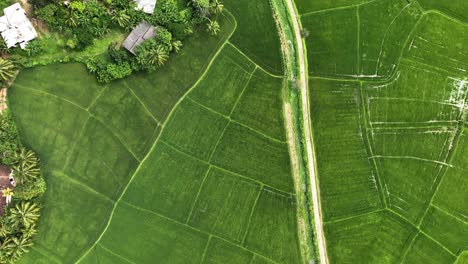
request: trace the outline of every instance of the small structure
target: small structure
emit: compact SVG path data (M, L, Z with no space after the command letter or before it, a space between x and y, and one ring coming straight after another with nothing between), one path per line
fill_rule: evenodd
M4 208L8 201L9 199L11 202L11 196L10 196L7 201L7 197L4 197L3 194L4 190L9 189L8 193L9 192L14 188L10 179L12 179L12 174L13 172L8 166L0 164L0 217L4 212Z
M151 14L153 14L156 4L156 0L134 0L137 4L137 10L141 10L146 13Z
M127 37L122 44L122 46L128 50L133 54L135 55L135 48L137 47L146 40L153 38L155 35L155 28L146 22L141 22Z
M15 47L18 43L23 50L26 47L27 43L37 37L37 34L32 24L28 18L27 18L25 10L21 7L19 3L16 3L4 9L4 16L0 17L0 31L2 36L6 43L8 48Z

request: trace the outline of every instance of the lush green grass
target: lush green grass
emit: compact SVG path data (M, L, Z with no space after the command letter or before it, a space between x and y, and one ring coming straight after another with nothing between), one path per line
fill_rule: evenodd
M250 262L254 256L253 254L241 248L225 242L222 240L214 238L209 243L204 263L211 264L216 264L220 263L227 264L250 263Z
M281 69L280 53L270 8L267 1L254 5L262 10L259 14L243 13L236 21L264 21L254 37L266 45L260 47L253 38L241 43L247 44L239 48L226 41L235 28L234 18L227 13L221 19L222 33L215 38L204 31L196 32L177 56L172 57L164 67L153 73L139 73L105 86L85 82L91 78L82 67L74 64L54 65L21 73L10 93L10 105L24 141L39 153L44 162L47 181L50 186L46 196L44 214L39 226L39 234L32 252L23 259L22 263L52 262L65 263L220 263L301 263L297 230L296 207L288 147L284 140L281 92L283 81L271 74L271 68ZM235 31L242 36L254 33L244 24ZM42 83L37 89L33 83Z
M103 91L96 100L95 104L89 109L90 113L99 120L114 133L137 158L141 160L150 148L160 129L159 123L151 115L145 107L135 95L128 89L121 89L126 87L121 84L117 83L121 85L113 85Z
M418 0L419 4L425 9L432 10L436 10L444 13L466 22L468 21L468 6L467 6L465 1L463 0L458 0L447 2L448 1L430 0Z
M308 63L309 63L309 72L311 75L326 76L352 76L357 74L357 48L358 44L357 37L358 32L357 21L357 8L352 7L333 11L328 11L302 16L302 25L310 31L310 36L306 39Z
M289 155L286 143L278 143L259 134L244 126L232 122L226 129L213 156L213 164L267 184L275 188L290 192L294 191L292 183Z
M322 10L340 8L345 8L351 6L360 4L372 1L373 0L323 0L319 1L301 0L295 0L296 5L299 13L302 14L321 11Z
M397 263L401 254L417 230L409 225L399 217L387 212L377 212L373 213L338 222L325 224L325 233L327 237L327 245L329 245L329 258L332 263L353 263L358 257L360 263Z
M188 224L211 233L216 234L241 244L248 227L251 212L253 211L261 187L258 183L242 178L223 170L212 168L208 174L195 205L190 219Z
M466 204L467 173L466 106L468 90L466 54L468 25L459 21L464 20L462 1L454 1L453 5L440 1L423 0L419 1L390 0L362 1L298 1L300 13L312 12L301 16L302 24L311 31L310 37L306 39L310 77L309 88L317 163L328 252L330 263L452 263L457 259L462 263L462 253L468 246L466 239L468 229L467 222L468 208Z
M257 204L250 223L249 229L244 242L247 248L251 248L260 252L266 256L270 256L275 260L282 263L299 263L301 258L297 241L298 237L296 232L291 232L291 230L297 230L297 222L295 214L296 210L296 202L295 197L289 194L283 194L265 187L262 191L258 199Z
M426 236L421 233L417 235L415 240L409 250L403 262L401 263L426 263L430 264L447 263L453 263L456 258L444 249L434 241L430 239Z
M276 34L277 30L272 14L270 4L268 0L247 1L232 0L224 1L225 7L233 13L236 18L238 25L237 29L230 41L257 64L268 71L277 75L281 75L283 71L279 36Z
M181 222L185 222L188 218L193 204L193 199L196 195L208 170L208 165L175 150L165 144L159 144L157 148L149 155L146 162L142 166L123 198L125 202L138 205L139 207L159 213Z
M271 137L282 141L286 141L282 104L282 86L283 82L281 78L272 77L262 70L257 69L253 74L250 81L240 99L236 108L233 113L232 118Z
M467 248L462 245L466 244L465 240L468 235L468 227L465 221L459 218L455 218L451 215L441 210L431 206L422 224L421 229L426 233L441 243L449 250L454 254L458 254Z
M223 49L207 73L198 84L196 89L193 90L189 95L189 97L224 115L230 115L240 95L248 83L255 69L256 65L243 55L238 52L232 45L225 45Z
M345 82L316 79L311 79L309 83L310 91L310 101L314 133L318 171L322 200L322 205L324 209L324 220L328 221L371 211L381 207L375 175L372 170L372 165L368 157L364 143L365 138L362 137L361 122L359 115L359 84L355 82Z
M184 100L177 108L173 116L167 124L161 139L162 140L167 143L185 151L198 158L207 161L210 159L218 140L222 134L229 121L221 115L212 112L190 100Z

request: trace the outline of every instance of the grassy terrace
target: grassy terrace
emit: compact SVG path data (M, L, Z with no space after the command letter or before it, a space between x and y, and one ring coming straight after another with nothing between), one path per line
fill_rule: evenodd
M468 28L465 1L453 1L449 4L430 0L364 0L316 1L296 0L302 23L311 33L306 40L308 55L310 100L322 203L325 232L330 263L466 263L468 242L467 167L467 132L468 56L465 51L468 46Z
M172 57L165 66L155 73L140 73L106 86L98 85L81 64L59 64L22 70L9 93L10 106L24 142L38 152L43 162L48 188L34 248L19 262L24 263L255 263L302 263L298 242L295 198L282 111L282 91L283 87L281 55L273 19L268 1L226 1L228 11L221 20L222 32L214 38L203 31L194 34L177 56Z

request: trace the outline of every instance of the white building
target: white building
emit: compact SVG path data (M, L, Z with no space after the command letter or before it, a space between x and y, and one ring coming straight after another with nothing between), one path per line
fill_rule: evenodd
M149 14L153 14L156 4L156 0L134 0L137 4L137 9Z
M15 47L18 43L23 50L29 41L34 39L38 36L32 24L28 18L27 18L25 10L21 7L19 3L16 3L4 9L4 16L0 17L0 29L1 35L5 41L8 48Z

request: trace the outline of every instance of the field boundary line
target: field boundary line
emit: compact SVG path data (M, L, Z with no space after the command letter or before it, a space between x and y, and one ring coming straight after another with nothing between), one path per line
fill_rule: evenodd
M209 245L213 236L211 235L209 235L207 242L202 255L201 259L200 264L204 263L204 261L206 256L207 250L208 252Z
M361 217L373 214L384 212L386 208L382 208L378 210L375 210L363 213L350 216L333 220L329 221L325 221L322 223L327 224L333 224L345 221L352 220L352 219Z
M127 262L132 264L136 264L136 263L124 257L109 249L100 243L99 243L96 245L101 247L101 248L115 256L116 256L121 259Z
M249 219L247 223L245 231L243 237L242 235L241 245L244 245L245 243L250 226L252 218L254 213L260 196L264 189L264 185L260 185L259 187L258 193L255 200L249 215Z
M228 40L228 44L230 45L245 57L251 62L255 65L256 65L256 68L258 68L265 72L268 75L275 78L282 78L285 76L277 75L271 73L263 67L259 65L251 58L241 50L233 43Z
M137 161L141 161L137 156L124 142L108 125L95 115L85 108L67 99L51 93L20 85L16 85L21 89L25 89L36 92L36 93L46 95L44 96L49 96L70 104L84 111L88 114L89 117L93 118L98 122L104 126L113 136L117 138L120 143Z
M272 191L276 193L281 194L291 195L293 196L297 194L290 192L274 187L259 180L254 178L249 177L233 171L227 169L216 165L193 156L185 151L180 149L172 144L165 141L161 139L160 142L164 144L168 147L181 154L190 158L198 161L204 164L211 166L211 167L234 175L245 180L253 182L266 187Z
M130 87L126 81L127 80L123 80L123 82L126 88L128 89L135 99L137 99L139 102L143 107L150 117L154 120L160 125L162 126L162 125L161 121L158 120L149 109L146 105L136 94Z
M412 239L408 242L410 243L405 244L405 246L402 253L399 258L399 263L402 264L404 260L405 260L408 253L414 242L418 236L419 235L419 231L417 231L412 237Z
M199 232L199 233L219 239L225 242L245 250L256 255L258 255L272 262L272 263L279 264L278 262L272 259L261 254L251 250L241 245L235 243L229 240L214 234L208 232L187 224L182 223L176 220L159 213L140 207L126 201L122 201L122 203L134 208L136 210L149 213L157 216L171 222L175 224L180 225L192 230Z
M204 175L201 183L190 210L186 222L185 220L185 224L189 225L187 224L189 223L196 205L198 201L198 199L200 195L206 180L207 179L212 167L210 166L212 165L208 165L207 169Z
M212 63L215 61L225 45L227 44L229 39L233 34L236 30L237 26L237 22L234 16L231 15L233 19L234 26L231 32L227 34L226 38L222 44L220 45L208 64L202 74L197 80L179 99L172 108L163 124L161 131L155 140L152 146L145 156L140 162L138 166L135 170L131 177L122 191L121 194L115 203L107 221L106 225L99 236L96 240L84 254L75 261L75 264L81 262L92 249L92 248L96 246L102 238L106 232L110 225L114 214L118 205L122 199L130 185L138 174L142 167L142 164L148 159L150 155L156 148L163 132L166 124L171 118L173 114L180 104L193 89L198 86L199 82L203 79L208 72L211 67Z
M421 102L438 104L456 107L458 107L458 105L454 103L449 103L441 101L437 101L420 99L415 98L395 97L367 97L368 99L373 100L397 100L415 102Z
M370 119L368 106L365 102L366 97L364 91L362 82L360 82L358 91L360 98L360 106L358 106L358 112L360 123L359 125L361 130L364 145L367 156L374 156L374 147L370 138L369 131L373 133L373 129L369 119ZM385 175L381 175L379 169L379 164L377 164L376 160L372 158L372 161L369 161L371 168L371 172L372 170L376 171L374 176L372 172L372 176L377 182L377 186L379 194L379 198L383 204L384 208L387 208L389 203L390 203L388 195L384 191L384 185L386 188L386 182Z
M430 206L431 206L438 210L439 211L440 211L448 216L449 216L465 224L466 225L468 225L468 221L466 220L464 220L457 216L450 213L443 209L431 202Z
M86 129L86 127L89 122L91 118L89 115L88 116L85 122L83 122L82 126L79 133L76 138L73 144L70 149L70 154L66 159L64 163L64 165L62 168L64 172L68 166L69 162L71 158L74 153L78 143L81 139L83 136Z
M187 100L188 99L194 103L207 110L213 113L221 116L225 118L230 122L227 123L231 122L246 128L274 142L284 144L288 141L284 141L265 134L263 133L265 132L260 131L232 118L232 117L224 115L197 101L187 96ZM222 136L223 134L224 136L224 130L223 132Z
M46 257L48 261L52 260L55 263L59 264L63 264L63 262L62 261L58 259L58 257L54 255L50 255L45 252L43 252L43 250L37 248L36 246L42 246L39 244L35 244L34 243L35 247L30 247L29 250L34 251L38 253L44 257Z
M399 217L409 224L411 226L417 230L417 235L418 233L422 234L437 244L451 255L456 257L456 255L437 240L435 239L420 228L421 227L413 223L405 217L399 213L390 208L386 208L385 210L398 217Z
M231 117L237 107L238 103L242 97L245 91L250 83L250 82L254 75L258 67L259 66L255 64L255 67L248 79L243 88L242 89L242 90L229 113L229 118Z
M100 197L114 204L115 202L114 200L99 192L93 188L84 183L77 180L69 176L65 173L61 171L53 171L56 173L62 178L66 179L66 180L75 185L81 186L83 188L90 192L95 194Z
M379 0L369 0L371 1L361 3L359 4L350 5L338 7L332 8L327 8L313 11L301 14L299 14L300 17L305 16L321 13L327 12L344 9L349 9L372 3L377 1Z
M90 105L85 109L88 111L93 107L100 97L108 87L108 85L106 85L106 87L105 85L93 100Z
M387 159L410 159L433 163L449 167L453 167L454 166L450 164L445 162L434 160L427 159L413 156L391 156L379 155L375 155L368 158L371 159L382 159L380 158Z

